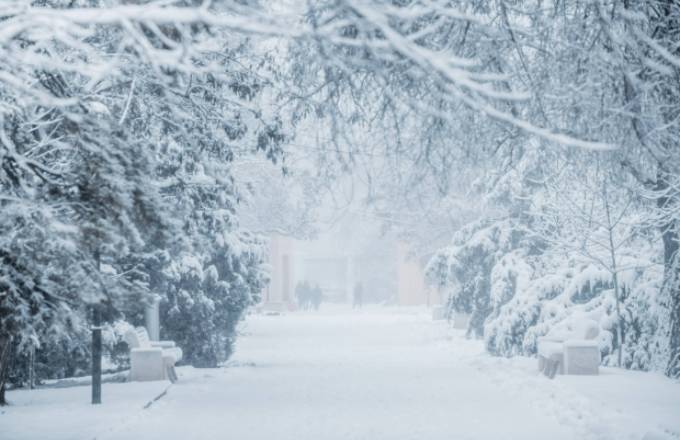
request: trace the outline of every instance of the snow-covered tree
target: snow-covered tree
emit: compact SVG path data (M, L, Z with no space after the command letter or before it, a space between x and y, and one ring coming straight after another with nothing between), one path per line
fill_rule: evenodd
M533 246L527 242L526 234L515 220L507 219L502 221L483 221L470 224L456 233L452 245L444 248L433 256L428 266L428 278L449 294L447 301L450 309L471 315L467 334L483 338L485 321L497 306L507 301L506 294L497 290L492 292L492 287L496 287L498 282L496 265L505 265L509 254L522 247L527 253ZM512 283L512 295L517 283L517 278L524 274L509 274L508 282Z
M216 237L217 244L212 255L200 256L187 254L169 268L169 286L166 297L162 303L162 330L164 335L176 341L185 351L185 359L193 365L201 367L215 367L230 356L236 335L236 327L248 306L259 302L259 296L268 278L263 266L265 246L262 240L247 234L226 231Z
M123 317L138 323L139 312L152 294L166 294L169 285L162 273L188 253L195 253L209 267L217 267L218 278L209 279L212 298L230 310L213 312L225 316L215 329L223 338L234 338L233 327L263 284L262 261L256 257L257 239L239 231L234 213L240 191L229 169L235 156L263 154L272 162L281 159L282 122L254 99L269 83L261 69L267 55L257 51L245 36L225 35L225 28L210 28L204 9L192 1L170 7L87 0L73 2L17 0L2 6L0 52L7 61L0 70L0 169L3 272L0 302L0 385L4 384L11 352L21 354L27 345L51 344L58 340L54 333L72 336L73 348L87 346L79 339L94 313L107 322ZM224 236L229 246L215 239Z

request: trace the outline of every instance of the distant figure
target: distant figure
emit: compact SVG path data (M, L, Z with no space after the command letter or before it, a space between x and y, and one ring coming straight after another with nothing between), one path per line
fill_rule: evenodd
M314 309L318 311L323 298L323 292L319 285L317 283L312 291L311 298L311 302Z
M356 283L354 288L353 297L353 308L357 309L355 308L361 309L363 304L363 291L362 284L360 283Z
M312 294L312 290L308 282L306 280L302 282L297 284L295 290L295 294L297 299L298 307L302 310L309 310L311 306Z
M302 295L302 286L301 282L298 282L295 287L295 296L298 304L299 306L301 301Z

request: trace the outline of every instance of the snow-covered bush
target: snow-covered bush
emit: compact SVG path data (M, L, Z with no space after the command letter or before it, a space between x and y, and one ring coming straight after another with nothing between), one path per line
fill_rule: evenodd
M34 385L39 385L42 381L52 379L59 379L91 375L91 330L86 318L75 314L69 319L62 323L64 327L62 331L49 334L39 334L39 345L34 346L34 355L32 360L28 349L19 350L13 361L14 367L8 376L8 382L14 386L23 386L28 384L31 368L33 368L33 375ZM124 340L124 333L133 326L124 320L119 320L112 323L108 323L102 326L103 357L102 368L103 373L117 372L129 368L129 348Z
M232 323L264 281L256 273L260 261L244 251L222 251L215 237L238 228L234 210L242 195L230 169L236 156L264 155L271 163L281 160L284 125L274 109L257 101L270 82L265 76L266 55L252 47L249 37L198 23L155 21L151 16L142 23L133 17L124 17L130 6L127 1L15 0L5 10L0 53L6 61L0 83L0 269L0 400L10 365L22 371L30 347L36 347L36 361L51 358L38 373L42 377L82 373L89 357L90 325L111 324L121 319L140 325L142 309L154 294L165 295L170 287L162 272L185 255L194 253L207 270L212 265L218 273L200 286L215 303L217 314L230 307L231 316L214 330L233 338ZM124 344L112 337L107 361L114 369L125 364ZM114 18L95 24L70 10L78 8L87 15L95 8L106 9ZM8 29L5 25L15 20L22 25Z
M620 287L622 341L618 341L616 312L612 273L593 260L575 252L566 252L562 249L540 247L519 232L514 233L515 240L508 239L513 223L505 220L479 229L477 224L457 232L453 245L442 250L432 258L428 267L428 277L450 292L449 303L455 310L473 314L477 321L471 322L468 332L484 337L486 348L490 353L501 356L535 355L538 338L552 332L561 332L585 319L593 320L601 326L598 339L604 365L617 365L617 351L621 346L623 367L644 370L665 366L663 337L659 335L659 324L665 313L659 298L663 269L655 261L659 254L658 249L646 240L633 241L618 250L620 269L617 274ZM477 327L481 321L481 332Z
M506 294L499 291L499 296L492 298L492 283L497 282L500 286L499 273L494 276L493 271L498 262L503 260L504 256L521 246L526 239L525 235L512 219L499 222L476 222L462 229L455 234L452 245L441 250L432 257L426 269L426 274L429 280L449 292L448 303L449 310L471 314L468 333L482 338L484 323L497 302L505 301ZM510 277L506 282L515 283L515 277Z
M264 269L264 244L261 238L245 233L225 232L217 237L213 253L203 257L187 254L178 262L172 263L168 269L169 289L161 304L162 337L176 341L184 350L184 361L199 367L214 367L229 357L236 334L236 326L247 307L258 302L260 293L267 280L267 275Z

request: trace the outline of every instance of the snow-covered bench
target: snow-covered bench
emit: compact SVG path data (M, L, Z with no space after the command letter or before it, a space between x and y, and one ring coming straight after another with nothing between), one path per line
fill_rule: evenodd
M164 380L168 379L174 382L177 378L174 367L176 362L179 362L182 358L182 352L181 348L175 346L174 341L150 341L147 331L144 327L137 327L126 332L125 339L130 348L130 358L131 362L130 381L145 381Z
M596 340L599 333L599 325L593 320L581 320L575 322L565 330L552 333L538 339L537 345L539 370L551 378L556 374L574 374L595 375L599 374L600 356L599 346Z

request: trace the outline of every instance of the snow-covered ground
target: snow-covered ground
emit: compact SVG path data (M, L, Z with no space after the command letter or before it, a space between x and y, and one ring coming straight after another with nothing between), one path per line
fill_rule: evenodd
M208 370L180 369L181 380L147 410L141 408L167 384L105 384L103 406L93 408L87 404L89 387L8 393L15 406L0 410L0 439L13 439L233 439L256 440L410 439L421 440L452 439L680 439L680 385L659 375L604 368L600 377L558 377L553 381L537 374L533 358L498 359L485 355L481 342L465 340L461 333L450 329L442 322L433 322L425 309L369 308L358 312L337 308L316 313L296 313L279 316L250 316L244 324L237 351L227 368Z
M170 382L159 382L103 384L103 405L90 405L91 389L88 385L65 388L9 391L7 395L10 406L0 408L0 440L26 439L45 440L68 440L93 439L115 427L134 422L138 418L146 416L143 407L169 387Z

